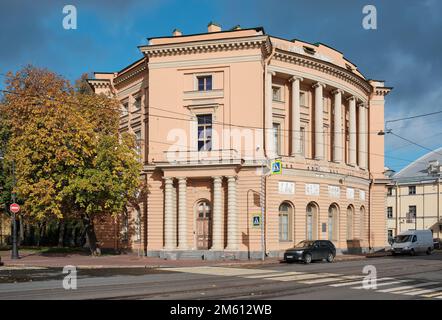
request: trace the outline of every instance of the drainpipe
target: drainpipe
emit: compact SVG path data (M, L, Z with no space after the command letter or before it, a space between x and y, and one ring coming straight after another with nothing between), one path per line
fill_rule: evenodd
M369 253L370 253L372 249L371 246L371 221L372 203L372 197L373 181L373 177L371 173L369 173L370 180L369 187L369 203L368 222L368 239Z
M262 224L264 229L263 234L264 237L263 242L264 246L263 250L267 255L267 236L266 234L267 230L266 225L266 221L267 203L268 205L267 196L267 176L263 176L261 184L261 189L264 195L264 203L262 217ZM268 66L275 53L275 49L271 43L270 37L267 37L267 41L270 42L270 46L272 46L271 52L268 57L264 59L263 64L264 62L264 87L263 85L264 91L264 115L267 101L266 90L266 86L268 74ZM263 131L263 137L265 142L266 136L266 128L265 123L266 119L263 117L264 120L263 125L264 130ZM264 148L267 161L267 157L269 153L266 147L266 142L264 144ZM262 257L263 260L266 257ZM267 94L271 94L270 92Z

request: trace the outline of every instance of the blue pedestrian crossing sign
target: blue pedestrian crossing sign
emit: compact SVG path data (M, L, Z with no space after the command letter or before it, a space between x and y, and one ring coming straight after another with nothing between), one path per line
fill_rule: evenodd
M280 160L275 160L271 162L271 174L282 174L282 161Z
M260 215L255 215L254 217L253 215L252 222L253 226L255 227L259 227L261 223L261 219Z

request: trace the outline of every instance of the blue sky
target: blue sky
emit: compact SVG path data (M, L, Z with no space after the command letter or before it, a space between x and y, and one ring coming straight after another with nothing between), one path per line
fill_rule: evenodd
M2 0L0 4L0 73L16 70L29 63L41 67L47 67L73 81L84 72L101 71L117 71L142 56L136 46L146 43L146 37L169 35L175 27L187 34L205 32L208 22L217 21L225 30L238 24L244 27L263 26L268 34L290 39L295 38L313 42L322 42L341 51L351 61L356 64L367 78L386 80L386 84L395 88L387 98L386 119L400 118L412 115L442 110L442 21L439 17L442 12L442 1L434 0L318 0L314 1L294 0L267 1L253 0L200 1L154 0L97 1L24 0L10 1ZM442 146L442 114L396 123L390 125L394 132L432 149ZM428 151L387 134L386 139L386 165L397 171ZM368 4L376 5L378 17L378 30L366 30L362 28L362 8ZM66 4L74 4L78 11L78 30L64 30L62 26L63 15L62 10Z

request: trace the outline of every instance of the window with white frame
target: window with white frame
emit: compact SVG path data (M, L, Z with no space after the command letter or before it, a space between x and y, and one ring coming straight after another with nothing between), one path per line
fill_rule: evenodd
M198 91L208 91L212 90L212 75L200 75L202 76L197 76L197 79Z
M141 154L141 130L137 130L136 132L135 130L136 147L137 154L140 156Z
M197 123L198 145L198 151L211 151L212 149L212 115L210 114L205 114L203 115L197 115Z
M279 241L290 241L291 239L291 220L292 210L291 206L287 203L282 203L279 208Z
M282 100L282 91L281 87L277 86L273 86L272 89L272 100L275 101L281 102Z
M129 105L128 101L125 101L121 103L122 115L123 116L127 116L129 112Z
M306 92L301 91L300 94L300 105L303 106L307 106L306 93Z
M409 191L409 195L415 195L416 193L416 186L410 186L408 187Z
M393 208L391 207L387 207L387 217L388 219L392 219L393 217Z
M274 143L274 148L275 152L279 155L281 154L281 125L282 124L274 122L276 123L273 123L273 127Z
M136 96L134 102L134 111L137 111L141 109L141 96Z

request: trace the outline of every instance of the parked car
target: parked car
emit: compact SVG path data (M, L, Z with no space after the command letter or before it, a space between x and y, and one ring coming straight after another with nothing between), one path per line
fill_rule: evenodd
M304 240L299 243L293 248L287 249L284 254L284 261L289 262L297 261L301 261L308 264L315 260L321 260L326 259L329 263L333 262L336 255L336 249L332 242L327 240L313 240L315 241Z
M394 243L392 245L392 255L403 254L407 254L414 255L417 253L426 252L424 253L431 254L434 248L433 240L431 230L409 230L402 233L395 237Z
M434 249L441 249L441 239L439 238L435 238L434 237L433 242Z

